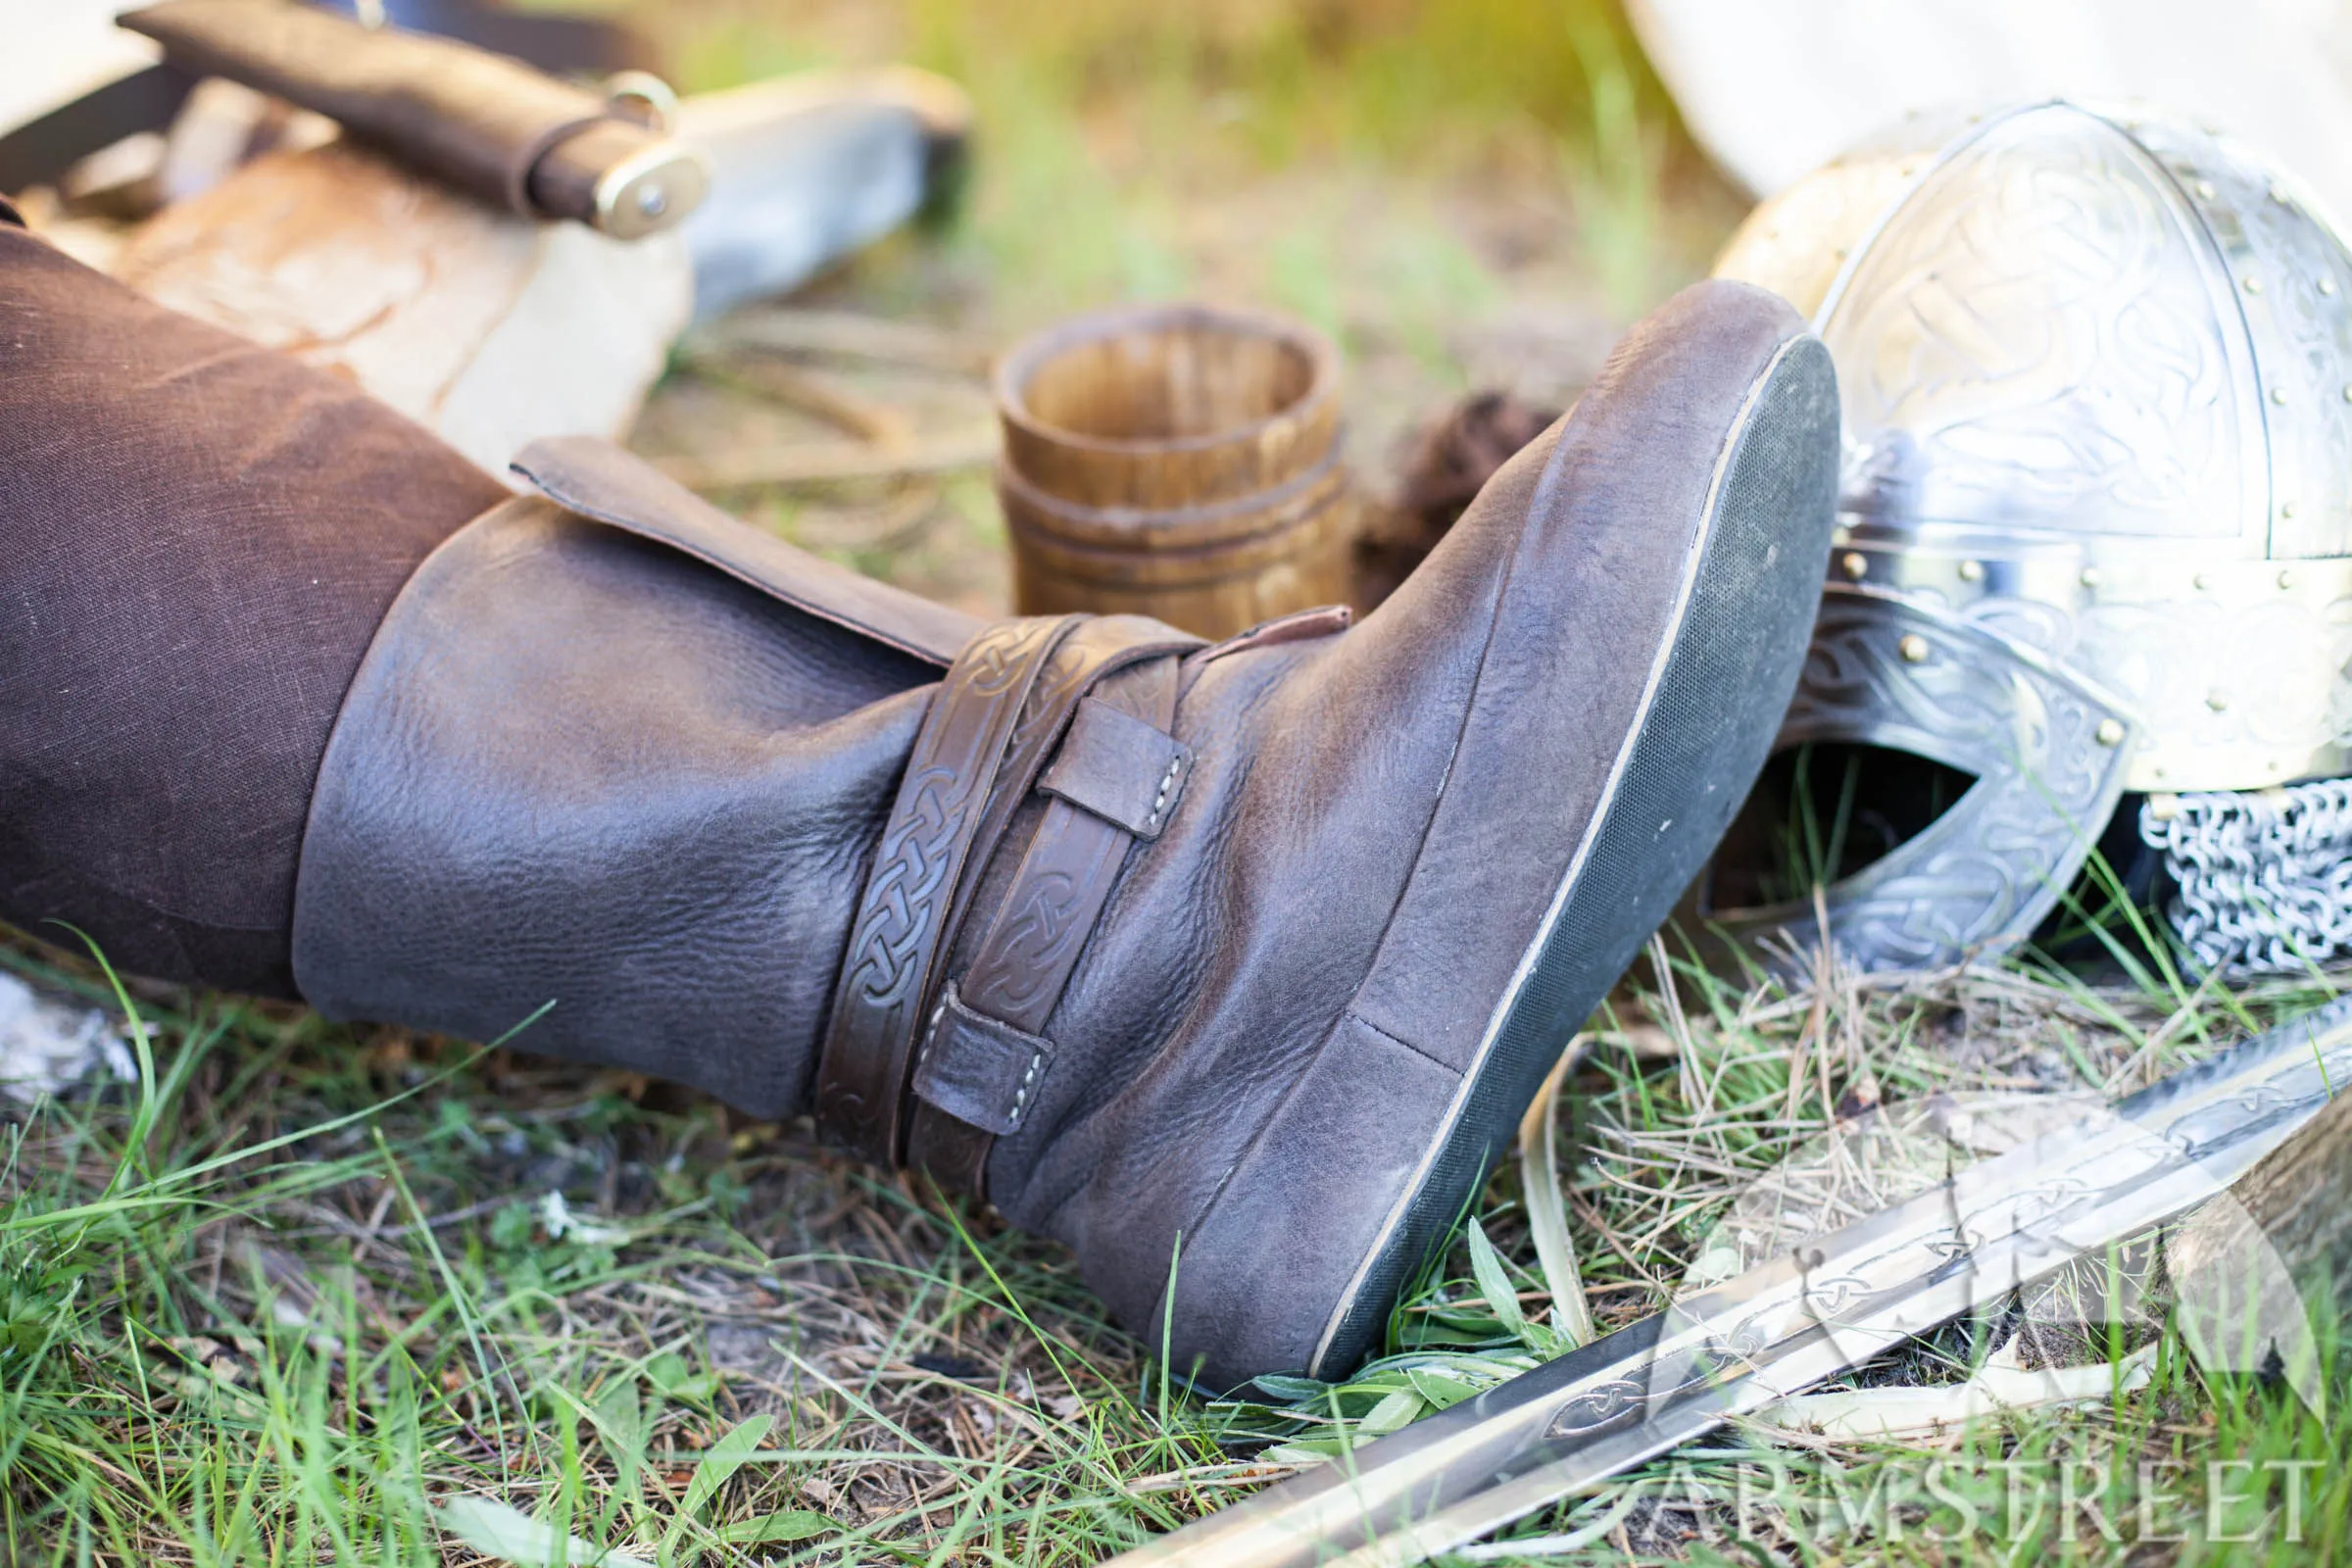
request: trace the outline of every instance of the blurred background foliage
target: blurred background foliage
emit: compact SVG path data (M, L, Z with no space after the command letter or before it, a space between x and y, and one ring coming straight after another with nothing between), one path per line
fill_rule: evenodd
M943 253L963 301L985 300L988 324L1013 329L1105 301L1208 292L1287 308L1345 337L1366 313L1351 295L1367 289L1393 334L1427 360L1446 359L1445 323L1494 310L1532 264L1544 264L1554 295L1621 323L1698 273L1743 205L1690 144L1615 0L625 0L616 8L663 45L682 90L710 89L807 67L900 60L945 73L974 94L980 131L974 187ZM942 280L900 280L910 307L933 299Z

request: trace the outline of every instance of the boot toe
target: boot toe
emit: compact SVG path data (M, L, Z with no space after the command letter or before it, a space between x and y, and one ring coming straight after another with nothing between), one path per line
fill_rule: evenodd
M1360 983L1220 1179L1185 1232L1172 1290L1171 1358L1216 1387L1273 1370L1341 1375L1377 1347L1397 1295L1436 1257L1553 1060L1699 869L1761 767L1798 675L1826 564L1835 508L1839 412L1829 357L1786 304L1754 288L1702 284L1638 326L1575 413L1499 474L1432 564L1437 585L1417 602L1414 583L1349 637L1372 662L1444 664L1446 647L1474 644L1474 673L1446 710L1428 694L1389 717L1399 732L1445 748L1443 782Z

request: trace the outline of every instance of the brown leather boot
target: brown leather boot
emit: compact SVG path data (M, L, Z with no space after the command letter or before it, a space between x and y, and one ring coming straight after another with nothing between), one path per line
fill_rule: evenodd
M915 1164L1074 1249L1088 1277L1124 1320L1214 1387L1274 1370L1336 1374L1376 1347L1397 1291L1447 1235L1553 1057L1697 869L1757 772L1797 676L1830 542L1838 412L1829 358L1786 304L1742 285L1701 284L1637 326L1574 412L1500 471L1423 567L1361 627L1313 612L1211 648L1147 620L1081 616L981 624L817 562L735 523L609 448L544 445L522 463L544 495L500 506L456 535L418 570L383 623L343 707L315 794L296 896L294 972L320 1009L492 1037L553 1001L521 1043L686 1079L762 1114L812 1109L822 1129L882 1164Z

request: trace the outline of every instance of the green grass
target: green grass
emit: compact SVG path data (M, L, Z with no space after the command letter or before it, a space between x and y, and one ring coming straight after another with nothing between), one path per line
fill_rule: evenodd
M638 1083L200 998L142 1008L140 1083L42 1107L0 1126L0 1535L9 1562L435 1562L452 1498L490 1496L564 1537L665 1560L750 1561L807 1541L868 1543L1034 1542L1048 1560L1083 1560L1110 1539L1173 1524L1187 1505L1121 1488L1221 1459L1202 1419L1152 1381L1047 1250L924 1206L768 1127L734 1127L708 1102L675 1102ZM9 964L44 983L97 990L98 976L14 955ZM552 1235L547 1194L567 1192L574 1222ZM501 1517L460 1510L477 1541Z
M0 1564L458 1563L628 1553L645 1562L1087 1563L1235 1498L1291 1463L1416 1419L1557 1349L1572 1288L1605 1330L1659 1306L1743 1185L1869 1104L1994 1086L2119 1092L2331 993L2326 977L2230 992L2185 980L2125 904L2076 909L2101 982L2033 959L1972 975L1725 977L1675 946L1671 1005L1653 959L1612 997L1566 1096L1561 1160L1530 1195L1507 1169L1394 1320L1383 1355L1343 1384L1277 1383L1251 1404L1189 1399L1079 1284L1066 1254L830 1155L803 1125L751 1125L710 1102L640 1079L220 997L114 986L96 966L26 943L0 943L0 964L55 992L138 1010L142 1075L26 1109L0 1100ZM1343 339L1358 431L1400 425L1477 375L1463 329L1557 310L1607 329L1697 273L1739 211L1696 161L1615 8L1593 0L1307 4L907 0L858 9L647 1L621 8L671 41L688 89L831 61L908 57L965 79L981 110L979 180L956 226L891 245L825 286L828 303L1000 340L1071 309L1194 289L1294 311ZM2158 1322L2153 1381L2099 1406L2007 1417L1918 1443L1830 1441L1754 1426L1724 1434L1456 1556L1456 1562L2291 1562L2352 1559L2344 1372L2325 1421L2265 1381L2199 1375ZM1003 544L983 479L950 478L924 512L907 486L730 496L755 518L946 598L1000 591ZM2138 1543L2139 1463L2188 1463L2169 1526L2210 1502L2205 1460L2310 1460L2304 1541ZM1864 1376L1950 1382L1991 1337L1982 1324ZM1545 1268L1528 1228L1544 1187L1563 1194L1579 1279ZM710 387L682 372L665 393L670 425L714 424ZM2024 1530L1972 1530L1938 1486L1989 1520L2017 1490L2041 1511ZM2279 1471L2260 1496L2218 1504L2228 1534L2285 1504ZM880 401L934 397L930 371L858 382ZM2128 1538L2109 1543L2085 1510L2052 1517L2069 1488ZM1359 436L1357 466L1376 477L1384 448ZM869 515L888 522L889 550L860 545ZM1835 861L1837 826L1801 858Z
M1550 211L1548 244L1576 257L1616 318L1626 320L1697 273L1739 212L1689 141L1615 0L1215 0L1176 8L1141 0L886 0L854 13L812 5L743 6L720 0L640 0L622 9L666 44L682 91L719 87L808 65L902 59L945 73L972 92L980 125L975 188L945 251L960 299L981 292L992 318L1017 330L1090 304L1208 291L1287 304L1332 327L1349 324L1329 292L1350 266L1301 268L1301 257L1351 247L1370 230L1412 229L1412 247L1438 257L1436 300L1385 293L1380 316L1423 327L1480 309L1488 271L1445 206L1465 193ZM1245 222L1230 242L1218 233L1217 211L1240 203ZM906 305L938 308L937 288L902 283Z
M532 1561L619 1549L647 1562L1089 1562L1233 1497L1276 1469L1402 1425L1560 1348L1515 1174L1499 1175L1446 1261L1396 1313L1387 1354L1342 1385L1279 1382L1251 1404L1187 1399L1139 1346L1107 1325L1060 1253L834 1159L797 1128L743 1124L711 1103L631 1078L220 999L150 992L139 1004L142 1076L0 1120L0 1536L16 1563L470 1562L467 1539ZM1742 1182L1820 1135L1837 1105L2002 1084L2119 1089L2318 997L2308 983L2177 997L2024 969L1948 977L1834 977L1824 993L1733 983L1675 959L1681 1006L1629 985L1569 1089L1578 1156L1561 1173L1586 1295L1604 1329L1655 1308ZM1831 1442L1757 1428L1728 1434L1520 1527L1517 1537L1589 1542L1517 1559L1481 1547L1464 1561L1756 1560L1731 1539L1739 1519L1783 1561L2125 1561L2095 1520L2136 1529L2141 1460L2160 1466L2157 1522L2205 1515L2207 1457L2307 1458L2302 1544L2282 1543L2285 1471L2232 1473L2220 1519L2242 1534L2273 1510L2267 1544L2165 1545L2181 1562L2324 1561L2352 1547L2348 1432L2262 1380L2203 1378L2167 1338L2152 1385L2090 1409L2008 1416L1931 1443ZM4 962L44 987L107 998L99 970L20 946ZM2016 1540L1989 1523L2008 1487L2044 1516ZM1904 1378L1959 1376L1969 1342L1949 1337ZM2081 1509L2052 1520L2061 1461ZM1987 1522L1972 1537L1954 1495Z

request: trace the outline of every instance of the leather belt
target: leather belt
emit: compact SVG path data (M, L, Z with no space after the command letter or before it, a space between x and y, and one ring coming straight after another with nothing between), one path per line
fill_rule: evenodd
M958 655L934 698L911 753L855 921L817 1071L816 1116L825 1133L877 1164L921 1163L946 1185L980 1192L993 1139L1018 1125L1054 1056L1043 1031L1132 843L1158 835L1181 794L1191 756L1168 732L1176 701L1176 658L1201 642L1143 616L1010 619L988 627ZM968 970L955 982L944 976L959 929L1014 813L1035 789L1051 799Z

